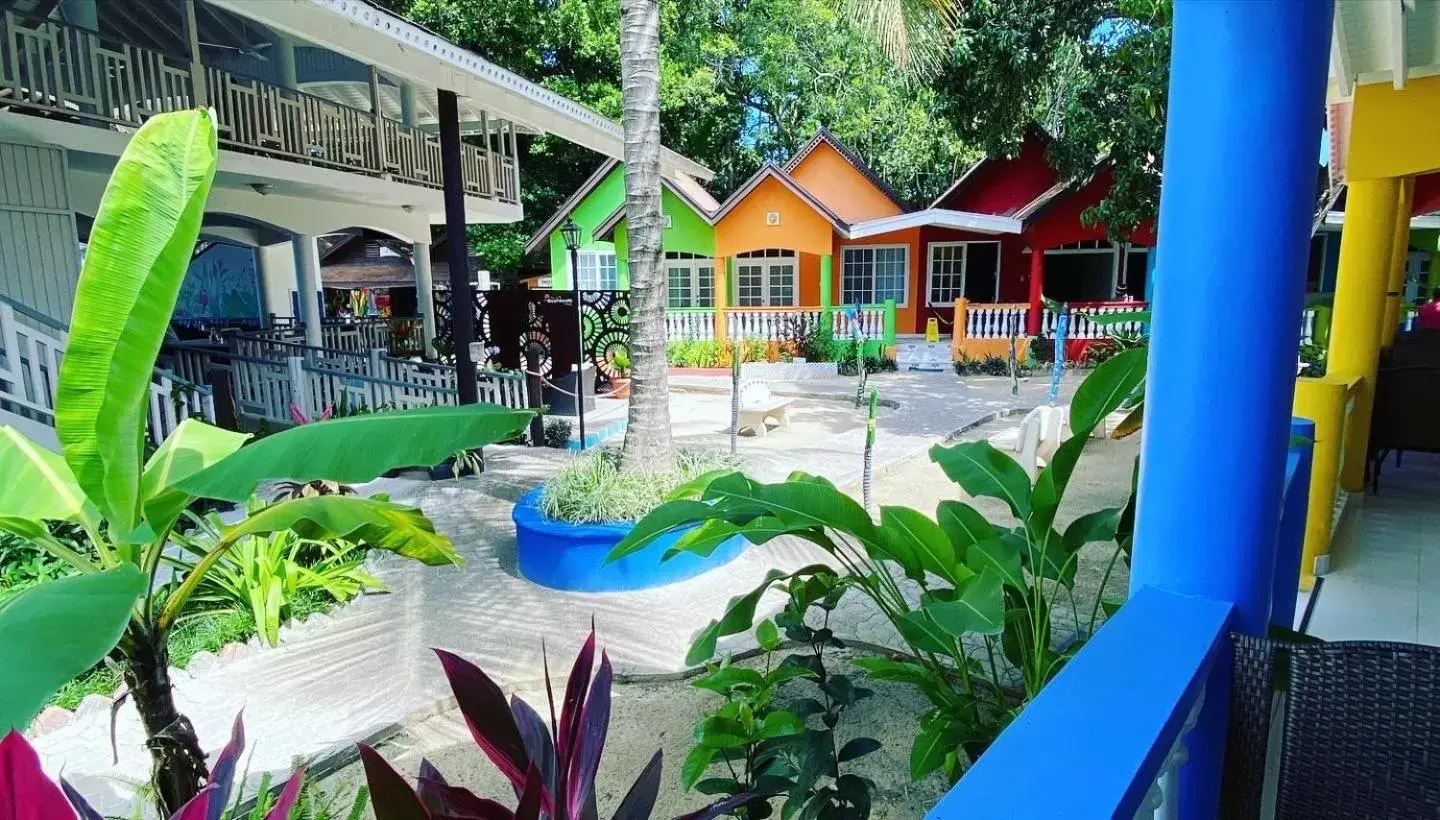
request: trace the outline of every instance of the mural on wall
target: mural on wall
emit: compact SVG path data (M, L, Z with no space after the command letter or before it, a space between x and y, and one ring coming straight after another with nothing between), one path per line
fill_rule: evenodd
M259 326L263 321L263 306L254 250L248 247L217 242L192 261L181 289L174 315L174 322L191 325L212 324Z

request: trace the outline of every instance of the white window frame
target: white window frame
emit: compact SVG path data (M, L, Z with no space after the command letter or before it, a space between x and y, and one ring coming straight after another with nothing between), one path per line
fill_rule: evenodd
M578 282L581 290L619 290L618 265L618 257L614 251L594 250L579 250L576 255L579 271L569 271L574 278L571 283ZM592 285L585 281L585 263L587 259L595 259L594 271L598 281ZM605 266L601 263L605 257L609 257L611 261L610 267L614 274L614 279L611 287L604 287L604 272Z
M665 272L667 308L680 309L713 309L715 305L715 289L716 285L715 262L713 258L666 258L661 261ZM690 305L670 305L670 271L676 268L687 269L690 281ZM700 285L700 271L703 267L710 269L710 304L706 305L698 304Z
M936 303L932 298L935 256L934 251L936 247L963 247L960 263L961 275L959 289L962 299L965 292L969 270L968 250L970 245L981 244L992 244L996 246L995 287L990 301L998 304L1001 279L1001 244L999 240L965 240L955 241L932 242L928 244L927 251L925 290L926 307L953 305L953 301Z
M737 255L734 259L735 270L734 281L734 306L739 309L759 307L800 307L800 270L798 254L782 255L770 255L767 250L765 256L749 256ZM760 267L761 271L762 305L740 305L740 267ZM789 265L791 272L792 301L787 304L773 304L771 298L772 291L771 278L775 268Z
M911 245L903 243L896 244L864 244L842 245L840 249L840 274L838 299L842 299L846 289L845 284L845 257L847 252L851 250L871 250L898 249L902 250L904 255L903 300L896 301L896 308L907 307L909 303L910 285L913 273L911 255ZM872 262L870 297L874 298L875 278ZM883 304L883 301L871 301L861 303L867 305L874 305Z

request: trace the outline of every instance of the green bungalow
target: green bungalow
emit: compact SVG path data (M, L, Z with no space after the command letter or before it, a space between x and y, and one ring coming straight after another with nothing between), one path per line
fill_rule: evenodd
M536 254L548 246L551 289L571 288L569 259L560 227L569 216L582 228L578 263L581 288L589 290L629 289L628 240L625 220L623 166L617 160L608 159L570 196L527 242L525 255ZM714 307L714 229L708 218L720 207L716 200L693 178L679 173L662 179L663 245L671 291L671 307Z

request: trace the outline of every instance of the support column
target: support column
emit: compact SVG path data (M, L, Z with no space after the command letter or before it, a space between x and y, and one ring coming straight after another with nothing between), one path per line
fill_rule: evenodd
M299 302L300 320L304 323L305 345L312 347L322 347L322 318L319 305L321 282L317 236L298 234L292 239L295 261L296 287Z
M1413 199L1414 177L1408 177L1401 180L1397 201L1390 258L1390 271L1381 330L1381 348L1393 346L1401 316L1401 304L1409 252L1410 214Z
M408 129L416 127L417 123L417 103L416 92L413 85L407 81L402 83L400 87L401 95L401 124Z
M446 219L448 260L450 280L452 335L457 376L458 400L460 404L478 404L478 388L471 348L474 338L474 301L467 255L465 199L463 186L458 98L454 92L441 89L437 91L444 202Z
M1029 287L1029 305L1027 316L1026 332L1028 336L1033 337L1040 335L1043 307L1044 249L1035 246L1031 251Z
M288 36L275 34L271 52L276 63L281 86L288 90L298 90L298 82L296 64L295 41Z
M1346 431L1345 451L1342 461L1341 486L1348 491L1362 491L1379 350L1394 233L1394 213L1399 199L1400 181L1393 179L1355 180L1348 185L1345 225L1341 238L1340 256L1329 337L1327 368L1328 376L1360 380Z
M1236 607L1235 629L1264 635L1270 613L1273 574L1291 418L1291 408L1315 184L1315 153L1320 136L1331 32L1331 2L1294 3L1283 0L1179 0L1174 10L1165 171L1160 202L1159 268L1166 274L1155 288L1131 591L1149 587L1231 603ZM1197 727L1186 738L1190 759L1180 772L1180 818L1216 818L1229 697L1229 644L1223 642L1206 687ZM1246 322L1215 335L1214 316L1229 314L1237 304L1265 321ZM1212 250L1212 236L1224 235L1244 251L1221 260ZM1193 227L1208 220L1212 227L1198 232Z
M197 107L210 105L206 87L206 79L201 59L198 30L195 11L195 0L183 0L182 16L190 56L193 103Z
M833 305L833 258L831 254L820 255L819 272L819 295L822 312L828 314Z
M412 244L412 260L415 274L417 297L417 308L422 318L424 355L428 359L434 358L435 354L433 343L436 336L436 327L430 246L427 241Z
M716 257L714 261L714 315L713 338L723 343L727 337L727 310L729 303L729 280L728 271L729 257Z

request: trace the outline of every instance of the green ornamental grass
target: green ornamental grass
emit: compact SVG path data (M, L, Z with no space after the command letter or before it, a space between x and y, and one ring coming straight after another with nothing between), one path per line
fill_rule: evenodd
M680 485L708 472L738 469L742 463L741 457L721 451L679 451L675 470L640 473L621 472L618 449L603 449L580 456L545 484L540 508L547 517L571 523L631 522L639 520L664 501L667 494Z

